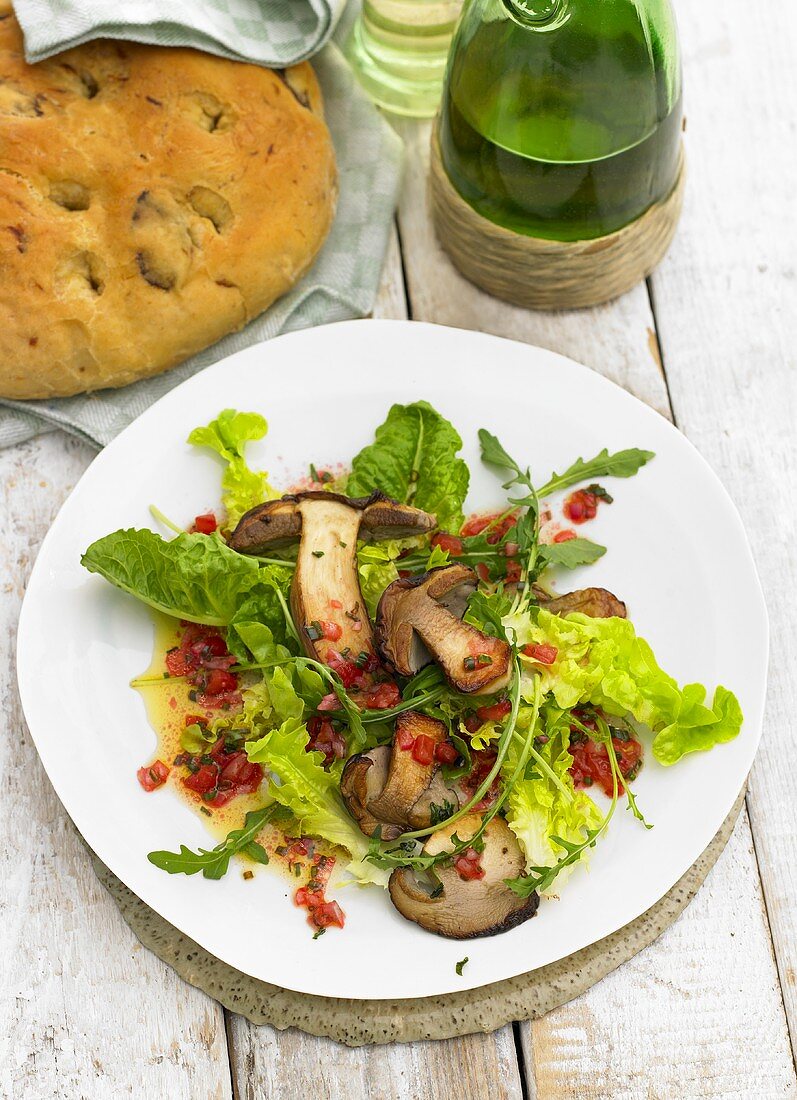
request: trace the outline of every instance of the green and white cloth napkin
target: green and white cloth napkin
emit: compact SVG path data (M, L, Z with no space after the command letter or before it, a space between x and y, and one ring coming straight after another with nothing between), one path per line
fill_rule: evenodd
M326 117L336 150L340 180L340 194L334 226L312 269L294 289L241 331L228 336L171 371L126 387L68 398L39 401L0 401L0 448L60 427L99 447L106 444L164 393L213 362L282 332L367 315L373 307L397 196L402 144L368 99L335 45L330 43L312 60L324 92ZM189 45L224 56L280 67L312 55L330 36L344 0L156 0L74 0L15 0L15 12L24 31L28 59L33 62L90 39L110 36L166 45Z

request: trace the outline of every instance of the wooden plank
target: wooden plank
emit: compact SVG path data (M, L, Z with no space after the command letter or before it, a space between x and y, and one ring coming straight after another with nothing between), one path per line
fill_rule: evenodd
M689 190L683 226L671 255L653 280L654 298L668 379L679 424L723 478L745 521L768 600L773 640L767 719L762 745L750 780L748 803L794 1049L797 1055L797 823L790 763L797 747L794 716L797 703L795 614L797 515L791 501L797 468L797 211L793 192L797 169L797 137L793 106L797 99L797 7L780 4L776 15L752 14L744 0L711 0L679 9L687 65Z
M467 1098L488 1097L492 1100L521 1100L522 1094L512 1030L506 1027L493 1036L472 1036L454 1040L352 1049L293 1031L278 1033L269 1028L252 1028L238 1017L232 1018L229 1032L238 1100L295 1100L311 1090L314 1100L444 1100L453 1094Z
M529 1094L544 1097L579 1095L584 1082L593 1079L595 1065L634 1064L633 1085L621 1075L595 1077L590 1095L611 1097L692 1095L688 1090L662 1088L648 1053L658 1046L663 1028L668 1034L667 1055L675 1064L669 1080L676 1081L680 1052L688 1050L711 1079L752 1081L758 1072L767 1087L793 1087L780 994L767 963L768 930L755 863L747 858L743 877L729 855L714 870L712 891L701 894L701 907L691 906L668 938L579 999L542 1021L520 1026ZM663 414L671 416L652 311L644 285L618 301L595 310L553 314L522 311L489 298L457 275L434 238L425 197L429 128L404 123L400 127L409 149L407 183L401 204L399 222L412 314L416 318L483 330L542 345L576 358L622 385ZM638 996L638 972L647 973L650 987L661 988L661 973L682 971L703 975L699 1013L683 1014L675 998L667 1005ZM717 1044L717 1021L721 1021L724 1036L741 1036L749 1027L749 1019L761 1020L772 1048L735 1054L732 1043ZM750 966L740 966L734 997L726 996L727 953L731 951ZM607 1033L593 1032L611 1043L605 1055L596 1052L583 1021L599 1021ZM724 931L738 908L748 915L731 939ZM746 819L741 826L742 834L749 853L750 835ZM619 1050L623 1036L628 1051Z
M134 938L94 875L87 853L47 779L23 721L17 695L14 659L15 627L26 580L40 542L64 498L94 454L86 447L56 432L16 448L0 451L0 486L3 520L0 655L0 711L5 717L4 735L0 740L0 779L3 811L0 822L0 1096L103 1100L127 1095L192 1099L198 1096L229 1098L231 1093L223 1014L214 1001L185 984Z
M228 1028L236 1097L247 1100L264 1097L274 1100L290 1100L309 1091L317 1098L371 1100L428 1100L449 1095L452 1080L464 1096L488 1095L496 1100L521 1100L521 1082L511 1027L489 1036L474 1036L437 1043L420 1043L379 1048L346 1049L333 1042L290 1031L281 1034L271 1027L255 1027L241 1017L230 1014ZM394 229L390 239L382 282L373 313L374 317L405 319L407 307L398 237Z
M685 914L654 944L575 1001L522 1030L526 1068L534 1076L540 1098L558 1100L577 1096L583 1100L628 1100L754 1097L758 1100L774 1100L797 1095L778 982L760 891L744 885L759 882L749 823L743 813L725 852Z

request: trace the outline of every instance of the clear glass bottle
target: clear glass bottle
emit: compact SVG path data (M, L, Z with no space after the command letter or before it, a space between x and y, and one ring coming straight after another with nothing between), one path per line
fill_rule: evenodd
M414 117L432 117L438 109L451 39L463 0L363 0L361 13L354 23L344 45L344 51L362 84L378 105L394 113Z
M634 221L673 190L679 170L682 121L681 65L675 19L670 0L466 0L449 58L439 129L442 163L455 189L479 214L514 232L561 242L603 237Z

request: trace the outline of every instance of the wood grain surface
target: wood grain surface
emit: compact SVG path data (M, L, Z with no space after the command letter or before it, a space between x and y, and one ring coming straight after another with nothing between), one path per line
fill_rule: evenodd
M797 170L797 6L781 0L754 9L742 0L684 0L678 5L685 60L689 180L682 226L668 257L649 282L607 306L573 313L532 313L489 298L457 275L434 239L427 196L429 124L395 123L407 145L405 184L376 313L478 329L552 348L589 365L674 420L715 467L744 514L766 591L773 625L771 684L765 737L750 780L747 813L697 899L662 939L580 998L533 1024L441 1043L350 1051L327 1041L250 1025L181 981L134 939L94 876L82 845L43 773L20 713L15 681L14 640L20 601L40 540L93 454L58 432L0 453L2 584L0 588L0 687L3 717L0 838L0 1093L2 1098L192 1098L425 1100L452 1096L496 1100L676 1100L797 1097L793 1042L797 1029L797 819L794 790L797 641L797 512L791 499L797 464L797 211L793 193Z

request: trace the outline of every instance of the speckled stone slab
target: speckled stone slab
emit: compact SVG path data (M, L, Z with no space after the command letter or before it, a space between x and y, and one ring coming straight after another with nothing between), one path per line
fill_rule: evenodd
M219 1001L222 1005L258 1024L268 1024L281 1030L292 1027L352 1046L444 1038L494 1030L511 1021L538 1018L581 994L655 940L685 909L724 849L738 817L744 798L744 790L708 848L666 896L635 920L612 935L564 959L524 975L471 990L435 997L392 1001L339 999L301 994L254 979L215 958L149 908L92 855L96 873L115 900L122 915L140 941L187 981Z

